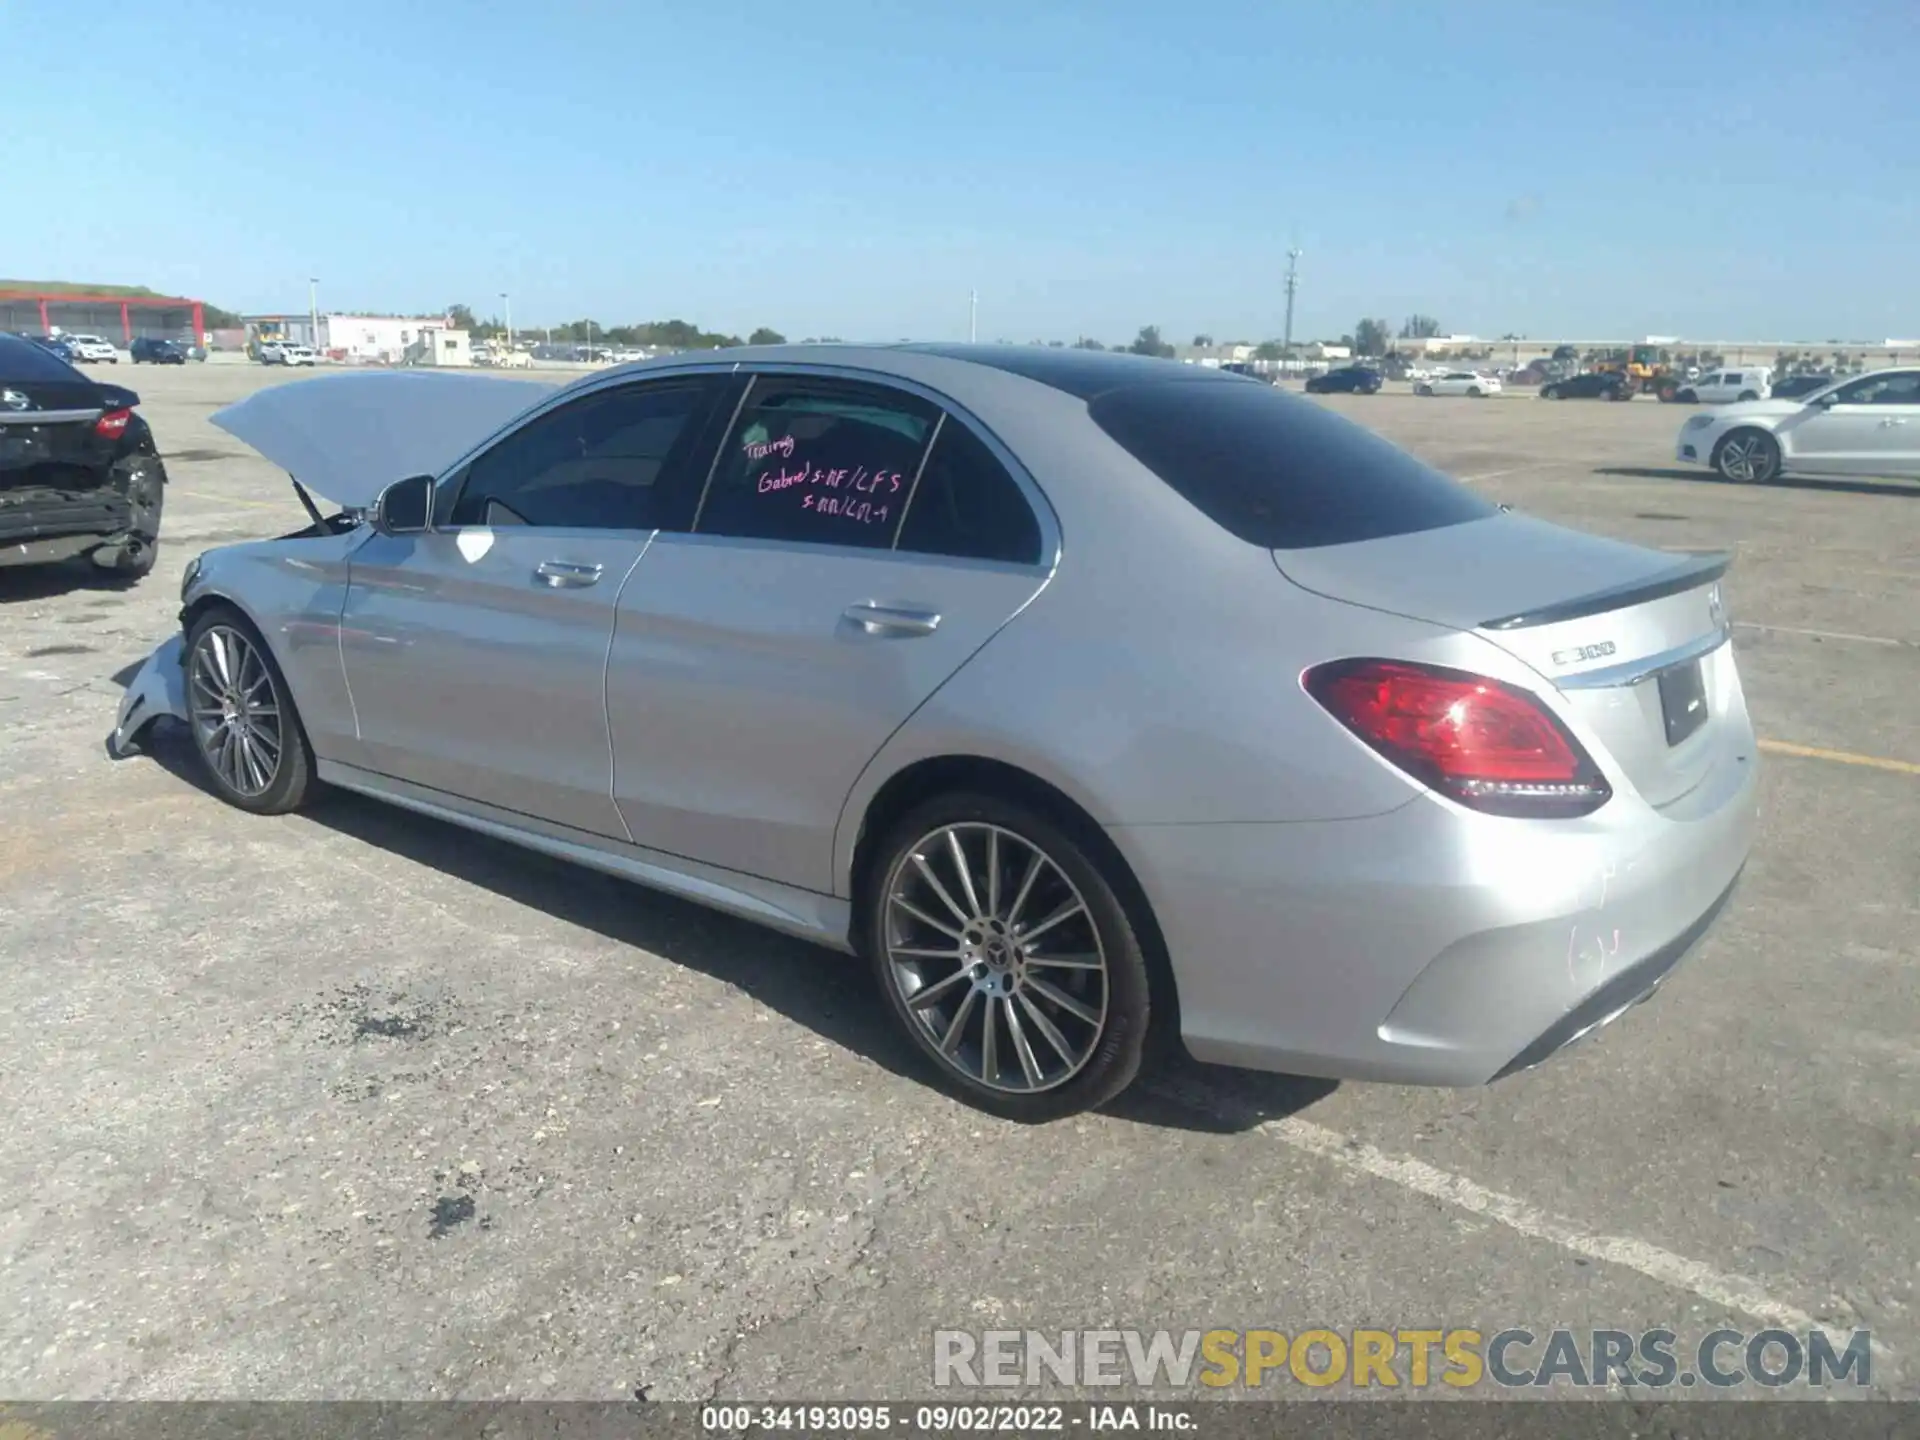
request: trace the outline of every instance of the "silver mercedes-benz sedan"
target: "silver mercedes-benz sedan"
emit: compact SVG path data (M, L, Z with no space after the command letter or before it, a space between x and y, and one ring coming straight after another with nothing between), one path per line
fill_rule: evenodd
M209 550L186 571L181 626L131 684L110 749L125 756L157 715L183 719L214 788L243 811L285 813L330 783L570 859L865 956L899 1026L953 1091L1004 1116L1045 1120L1101 1103L1130 1083L1156 1026L1204 1061L1331 1077L1472 1086L1531 1066L1643 1000L1697 942L1729 897L1749 850L1758 758L1719 591L1726 557L1644 550L1508 512L1328 409L1240 377L1153 360L1016 346L817 346L745 349L624 367L558 389L486 376L363 374L288 383L220 411L215 422L291 473L315 523L300 535Z

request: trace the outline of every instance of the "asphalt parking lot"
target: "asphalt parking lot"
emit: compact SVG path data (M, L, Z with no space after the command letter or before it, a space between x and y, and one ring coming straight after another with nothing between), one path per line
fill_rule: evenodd
M0 1392L15 1397L911 1397L929 1394L933 1328L1502 1327L1872 1327L1876 1391L1920 1396L1920 485L1858 481L1742 488L1671 466L1676 407L1375 397L1327 400L1522 511L1662 547L1736 549L1727 591L1750 705L1766 742L1761 830L1743 889L1702 950L1652 1002L1545 1069L1472 1093L1341 1086L1180 1065L1096 1116L1032 1130L991 1121L924 1086L854 963L704 911L351 796L287 819L251 819L197 790L184 740L116 765L102 754L126 672L174 627L180 569L202 547L295 530L305 518L281 476L207 422L211 411L282 372L201 364L112 374L142 392L172 476L159 569L130 591L69 571L0 571L0 1087L10 1134L0 1158Z

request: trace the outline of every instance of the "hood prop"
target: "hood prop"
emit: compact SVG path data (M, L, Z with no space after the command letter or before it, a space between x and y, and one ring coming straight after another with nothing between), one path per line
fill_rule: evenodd
M289 474L289 479L303 507L308 513L316 527L324 528L326 523L307 490L301 485L297 478Z

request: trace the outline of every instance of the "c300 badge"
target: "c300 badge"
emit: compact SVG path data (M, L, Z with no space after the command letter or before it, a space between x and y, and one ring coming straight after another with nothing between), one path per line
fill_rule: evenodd
M1614 642L1605 641L1594 644L1576 647L1554 652L1551 657L1553 665L1562 667L1596 660L1614 654L1617 648Z

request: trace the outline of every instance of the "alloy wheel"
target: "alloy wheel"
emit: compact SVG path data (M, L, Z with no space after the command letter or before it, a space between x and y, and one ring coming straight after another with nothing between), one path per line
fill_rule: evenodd
M1770 439L1757 433L1735 433L1721 444L1719 469L1726 478L1742 482L1762 482L1770 478L1775 464Z
M196 641L188 663L190 721L197 746L220 782L247 799L259 797L271 786L279 770L285 743L278 697L270 671L252 641L234 626L215 624L204 630Z
M971 821L940 826L903 851L886 878L882 937L887 976L911 1021L945 1064L971 1082L1005 1094L1030 1094L1056 1089L1081 1072L1093 1057L1106 1028L1110 991L1106 951L1084 896L1056 861L1031 841L1001 826Z

